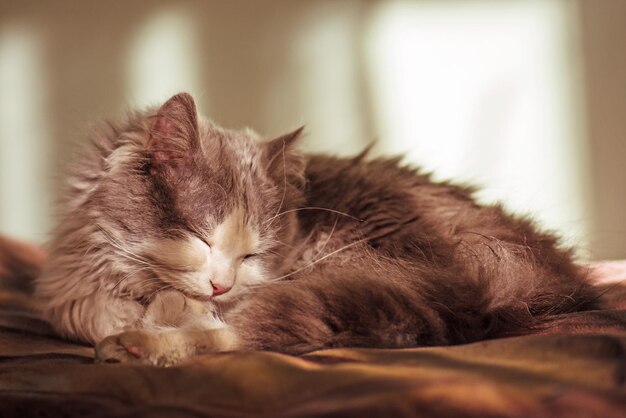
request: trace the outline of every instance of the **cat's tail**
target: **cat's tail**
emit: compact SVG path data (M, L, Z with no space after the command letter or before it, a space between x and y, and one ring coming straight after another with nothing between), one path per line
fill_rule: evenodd
M21 288L31 288L34 280L39 274L46 258L46 253L42 248L32 244L4 236L0 234L0 283L2 286L11 285Z

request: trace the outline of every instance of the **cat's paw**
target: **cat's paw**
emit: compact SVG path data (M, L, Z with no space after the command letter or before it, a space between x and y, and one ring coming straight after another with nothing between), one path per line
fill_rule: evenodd
M109 363L117 363L138 362L139 356L135 355L140 353L138 349L131 346L128 347L123 344L120 338L123 334L110 336L105 338L98 343L95 348L95 358L96 362Z
M184 357L165 340L162 334L138 330L134 330L107 337L97 344L96 349L96 361L106 363L134 363L149 364L159 366L170 366L177 363Z
M212 317L211 311L205 303L189 298L180 292L173 290L166 290L157 293L152 301L148 306L144 315L143 324L146 327L157 326L180 327L199 320L199 318Z

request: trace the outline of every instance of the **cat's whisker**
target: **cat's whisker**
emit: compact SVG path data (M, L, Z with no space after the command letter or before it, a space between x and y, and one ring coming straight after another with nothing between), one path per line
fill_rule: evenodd
M295 248L295 246L284 242L280 240L276 239L272 239L274 240L268 240L267 243L269 245L278 245L283 246L289 248Z
M151 270L151 267L142 267L131 271L119 279L111 289L112 290L116 290L120 284L127 280L130 277L142 271ZM159 280L149 276L144 276L137 280L133 283L137 287L141 287L145 284L153 285L161 283Z
M338 217L336 217L336 218L330 233L320 249L319 250L314 257L315 258L320 256L324 251L331 239L336 229L336 227L338 223Z
M146 266L150 266L151 265L147 262L136 258L131 255L130 255L125 251L122 249L117 249L120 250L115 253L127 259L135 262L140 265Z
M130 277L142 271L148 270L148 267L142 267L131 270L117 280L111 290L115 290L119 285ZM142 281L144 280L143 276L138 282Z
M144 299L148 300L152 300L157 293L172 289L177 290L172 285L168 284L163 284L162 286L158 288L143 296Z
M313 230L309 232L309 233L306 237L302 239L300 243L296 245L291 245L284 242L280 240L274 238L272 242L275 244L279 244L281 245L295 250L295 253L296 252L305 247L309 244L309 242L316 232Z
M118 245L113 242L109 241L108 243L116 250L115 253L125 258L135 262L141 265L149 265L149 263L141 258Z
M290 213L305 210L320 210L329 212L345 216L355 220L359 222L364 222L364 220L351 215L347 213L332 209L328 208L311 206L309 207L304 207L287 210L279 213L265 221L265 223L270 222L277 217Z
M107 242L113 247L119 251L118 254L123 256L138 263L145 265L150 265L149 261L140 255L133 252L124 247L114 238L106 231L99 225L98 228Z
M222 185L214 181L212 181L211 184L213 184L219 187L223 193L223 194L225 198L229 195L228 194Z
M282 147L283 169L283 192L282 196L281 201L275 215L270 220L269 227L273 222L273 221L278 215L282 209L285 200L287 188L286 162L285 153L285 143L283 140Z
M358 240L346 245L323 256L312 262L307 265L297 269L285 275L270 279L270 281L278 281L305 270L332 256L337 254L345 250L368 240L370 238L364 238L359 240Z

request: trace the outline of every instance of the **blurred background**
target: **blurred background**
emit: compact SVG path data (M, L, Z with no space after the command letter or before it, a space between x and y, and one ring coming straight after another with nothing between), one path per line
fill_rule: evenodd
M395 1L287 0L174 2L140 1L0 0L0 232L43 243L54 221L54 201L58 196L64 167L89 135L89 128L104 118L118 118L131 108L160 103L179 90L192 92L202 113L228 128L250 127L268 138L305 124L308 129L303 146L307 151L351 155L376 139L375 154L406 154L406 161L436 172L437 178L453 178L483 186L482 201L503 201L512 211L534 214L544 227L558 231L568 244L577 246L580 259L626 258L626 0L465 0Z

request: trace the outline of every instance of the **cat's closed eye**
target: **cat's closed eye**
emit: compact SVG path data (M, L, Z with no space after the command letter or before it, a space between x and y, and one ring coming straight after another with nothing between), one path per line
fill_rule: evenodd
M248 254L243 257L243 261L245 261L250 260L259 256L260 256L260 253L251 253L253 254Z
M208 240L201 236L197 236L200 241L202 241L208 248L210 250L212 249L212 245L208 242Z

